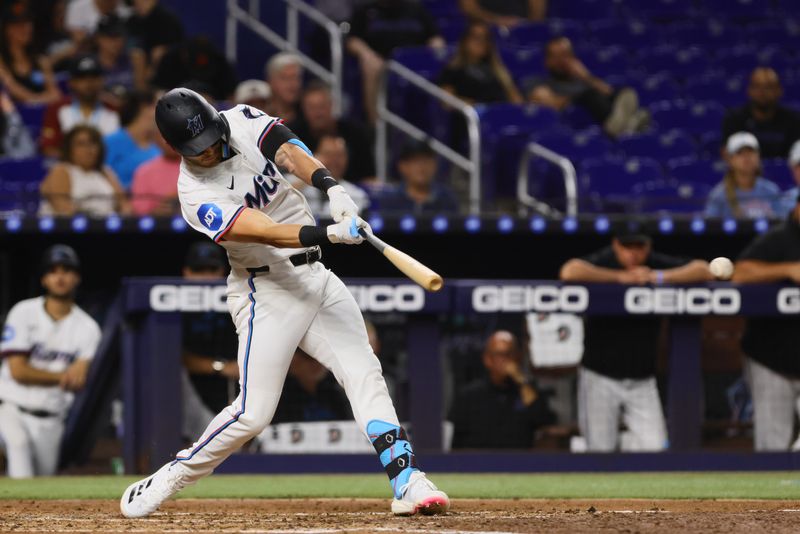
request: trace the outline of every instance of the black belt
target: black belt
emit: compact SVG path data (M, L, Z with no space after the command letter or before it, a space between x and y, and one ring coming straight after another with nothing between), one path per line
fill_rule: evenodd
M322 256L320 246L316 246L305 250L307 251L290 256L288 259L292 265L297 266L312 264L320 260ZM247 271L253 274L269 272L271 268L267 265L254 268L248 268Z
M43 410L34 410L22 407L13 403L8 403L14 406L20 411L26 414L39 418L45 418L60 417L60 414L47 411ZM0 399L0 405L4 402Z

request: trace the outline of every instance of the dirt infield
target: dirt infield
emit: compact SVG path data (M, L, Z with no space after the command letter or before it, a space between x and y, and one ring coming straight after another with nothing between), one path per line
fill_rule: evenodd
M388 501L368 499L240 500L185 499L170 502L151 518L140 520L126 520L119 515L117 502L108 500L63 501L0 501L0 532L188 532L307 533L383 532L428 533L467 532L485 533L524 532L678 532L685 531L731 533L736 532L797 532L800 519L800 503L792 501L722 501L606 500L456 500L447 516L429 517L395 518L388 513Z

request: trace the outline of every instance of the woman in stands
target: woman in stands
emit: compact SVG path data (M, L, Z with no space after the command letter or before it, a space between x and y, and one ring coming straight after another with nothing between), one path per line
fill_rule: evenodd
M2 12L0 32L0 83L5 86L13 99L18 102L27 104L50 103L62 98L55 80L51 66L48 60L35 54L33 50L34 35L33 30L33 20L31 14L26 8L24 2L9 2Z
M105 216L115 213L130 214L130 205L114 172L108 167L104 165L105 151L101 135L94 127L79 124L65 135L62 162L54 166L42 183L40 189L43 201L40 210L41 215L70 215L82 213L92 216Z
M499 55L492 37L490 27L482 22L472 21L468 25L459 42L456 54L440 75L439 84L443 89L469 104L501 102L523 103L523 99L510 74Z
M762 177L758 139L750 132L736 132L727 139L726 147L728 168L722 181L710 192L704 214L709 217L744 218L777 217L781 212L781 190L776 184Z

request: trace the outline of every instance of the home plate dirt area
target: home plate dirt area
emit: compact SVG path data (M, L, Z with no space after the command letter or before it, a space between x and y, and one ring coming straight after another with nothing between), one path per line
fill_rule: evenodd
M451 512L443 516L398 518L389 514L389 501L377 499L183 499L168 502L159 512L147 519L129 520L120 516L117 500L0 500L0 532L170 532L321 533L372 532L438 533L457 532L493 533L516 532L721 532L797 532L800 528L800 504L796 501L752 500L624 500L612 499L576 500L536 500L520 499L500 500L454 499Z

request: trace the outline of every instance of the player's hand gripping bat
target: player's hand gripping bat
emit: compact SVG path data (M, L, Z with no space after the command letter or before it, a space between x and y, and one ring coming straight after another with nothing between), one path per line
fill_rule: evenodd
M373 234L366 232L362 227L358 231L366 240L378 250L403 273L426 290L434 292L440 290L443 285L443 278L438 274L412 257L405 253L388 244Z

